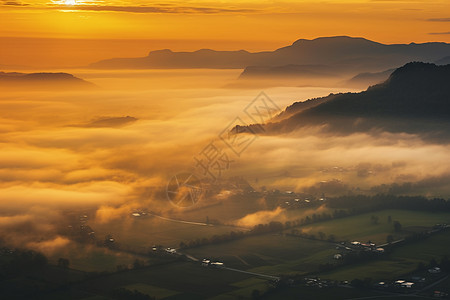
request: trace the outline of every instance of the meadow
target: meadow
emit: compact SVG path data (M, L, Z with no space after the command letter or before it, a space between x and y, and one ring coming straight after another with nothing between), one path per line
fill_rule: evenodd
M357 241L364 242L371 241L377 244L384 244L388 235L393 235L394 239L400 239L413 232L419 232L431 227L436 224L443 223L450 223L450 213L435 213L419 211L397 210L384 210L352 216L340 219L336 219L332 220L299 227L297 229L305 233L319 237L319 232L323 232L327 237L332 233L335 237L336 241ZM402 231L394 233L393 222L398 221L402 226ZM378 217L378 223L374 224L371 218L373 216ZM388 221L389 215L391 218L391 222Z
M127 216L123 216L123 219L118 222L113 222L105 224L95 223L92 225L96 232L96 236L100 239L111 233L115 239L119 244L142 251L147 251L154 245L163 245L167 247L178 247L180 242L192 240L199 238L207 238L214 235L227 233L238 230L234 227L228 226L199 225L182 223L159 219L151 216L139 218L134 218Z
M240 298L249 299L256 289L261 293L268 291L270 281L261 277L229 270L201 266L200 262L185 261L173 259L153 258L99 248L91 250L91 259L78 260L75 256L70 259L72 268L87 271L111 270L118 264L126 264L137 258L147 261L149 265L140 268L86 277L85 273L71 269L66 270L49 265L46 271L39 274L32 274L27 278L16 279L23 284L50 289L45 295L45 299L74 299L91 300L112 299L116 289L125 289L138 292L160 299L207 299L223 300ZM267 275L292 275L317 276L338 281L369 278L373 280L385 280L398 279L415 270L420 262L426 264L433 258L437 260L450 253L447 246L450 242L450 231L443 231L425 239L396 246L382 258L353 265L337 266L334 270L326 272L317 272L322 264L338 264L332 257L337 252L335 243L331 242L288 235L284 233L274 233L248 236L244 238L219 244L212 244L184 250L179 250L200 259L206 258L224 262L226 267L234 268ZM419 212L400 210L386 210L377 212L317 223L307 226L315 228L333 228L335 236L346 235L364 240L375 234L383 235L392 231L381 219L390 216L404 225L404 230L398 236L410 234L410 227L415 230L429 228L436 223L443 223L450 214ZM300 293L307 298L326 299L331 294L344 298L378 295L376 292L363 292L357 289L331 288L321 290L309 287L291 287L266 294L263 299L272 299L289 298ZM56 288L64 279L72 283L67 290ZM370 215L379 215L380 225L370 225ZM348 227L348 222L358 222L367 226ZM186 226L190 229L190 225L161 220L177 226ZM368 230L364 227L374 227L379 230ZM14 285L14 281L8 281L4 284ZM207 226L196 226L195 228L210 228ZM140 219L135 222L138 224L146 219ZM197 235L198 231L190 234Z
M264 274L271 275L295 273L298 274L306 273L317 268L320 263L333 262L332 258L335 251L333 245L326 242L309 240L297 237L286 236L279 234L266 234L264 235L252 236L230 242L214 245L210 245L186 250L185 252L198 258L209 258L224 262L227 266Z
M224 270L203 267L199 264L194 264L190 262L179 262L123 272L91 280L74 287L91 293L103 295L111 295L112 290L118 288L125 288L131 290L136 290L159 298L172 297L179 299L202 299L238 291L246 287L261 284L261 281L242 282L252 277L250 275Z
M450 243L450 231L446 230L419 241L414 241L407 244L396 247L385 258L369 262L362 264L345 266L330 272L321 273L320 277L335 280L352 280L356 278L362 279L365 278L371 278L374 280L391 280L398 279L416 270L419 264L422 263L427 266L433 258L438 262L445 256L450 257L450 250L448 246Z
M317 270L323 264L337 264L333 257L339 251L335 249L335 243L314 239L309 239L283 234L265 234L214 245L208 245L186 250L187 253L200 259L209 258L222 261L228 266L270 275L285 274L305 274ZM404 238L413 232L422 231L430 228L437 223L442 223L450 221L450 213L435 213L398 210L385 210L376 212L316 223L298 228L307 229L309 234L314 234L318 239L318 232L335 235L337 240L359 240L364 242L370 240L380 244L386 242L386 236L391 234L397 239ZM333 274L330 279L352 279L359 274L368 274L374 278L395 277L413 271L417 266L418 262L428 263L432 257L439 258L447 253L446 246L450 243L440 235L431 237L422 243L408 245L397 248L385 259L354 266L345 266L325 275ZM403 225L403 229L399 232L394 232L392 223L395 219ZM379 216L379 224L371 224L371 215ZM388 215L393 219L391 223L387 222Z

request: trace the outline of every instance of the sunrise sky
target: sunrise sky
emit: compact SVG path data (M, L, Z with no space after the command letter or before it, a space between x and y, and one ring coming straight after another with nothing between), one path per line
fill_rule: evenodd
M0 66L71 66L84 65L100 59L119 56L145 56L149 50L168 48L175 50L194 50L200 48L211 48L221 50L244 49L252 51L270 50L287 45L300 38L311 38L338 35L360 36L383 43L402 43L436 41L450 42L450 6L448 0L347 0L337 1L287 0L205 1L201 0L179 1L114 0L110 1L82 0L53 1L47 0L0 0Z

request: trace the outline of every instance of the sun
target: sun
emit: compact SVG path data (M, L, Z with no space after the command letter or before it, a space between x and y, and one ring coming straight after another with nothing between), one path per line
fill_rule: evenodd
M67 5L76 5L76 3L77 5L76 0L66 0L63 2Z

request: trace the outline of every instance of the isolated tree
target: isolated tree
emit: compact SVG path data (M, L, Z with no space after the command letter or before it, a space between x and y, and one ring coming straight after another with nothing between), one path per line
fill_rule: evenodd
M113 290L112 295L113 299L124 300L152 300L157 298L155 298L147 295L140 292L136 290L132 291L124 288L121 288Z
M260 297L260 291L256 289L254 289L251 294L251 298L254 299L259 299Z
M438 264L436 260L434 259L436 258L432 258L429 263L429 267L436 267Z
M44 254L37 252L33 254L33 260L31 266L36 268L38 269L42 268L48 264L48 260L46 256Z
M273 221L268 224L268 231L270 232L274 232L281 231L284 229L284 225L281 222Z
M68 269L67 268L69 267L70 263L69 259L63 258L59 258L58 261L57 265L62 268Z
M320 231L319 230L318 235L320 240L323 240L325 237L326 236L325 233L324 233Z
M441 269L442 269L447 272L449 272L450 270L450 261L448 257L446 256L444 256L441 261L440 265Z
M388 235L386 239L387 243L391 243L395 240L394 239L393 235Z
M368 277L365 277L363 281L365 286L367 287L371 286L372 282L372 278Z
M351 285L356 288L362 288L364 285L364 281L360 279L354 279L351 281Z
M136 259L133 264L134 269L138 269L144 266L145 266L145 262L141 260L137 259Z
M330 234L328 238L328 241L333 242L335 242L336 239L334 234Z
M426 270L426 267L424 263L423 262L419 262L417 266L416 271L420 272Z
M394 221L393 224L395 233L396 232L398 232L402 230L402 226L400 222L398 221Z
M372 215L371 218L371 223L375 225L377 225L379 222L379 217L374 215Z
M123 265L117 265L116 268L118 272L120 272L128 269L127 266L122 264Z
M389 224L392 223L392 217L390 215L387 217L387 221Z

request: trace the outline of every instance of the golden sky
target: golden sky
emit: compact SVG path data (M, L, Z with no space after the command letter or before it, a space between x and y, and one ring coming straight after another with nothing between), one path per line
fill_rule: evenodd
M289 44L300 38L340 35L359 36L383 43L400 43L438 41L450 42L450 5L448 0L363 0L321 1L303 0L297 1L285 0L205 1L201 0L183 1L152 1L130 0L126 1L62 0L0 0L0 42L3 48L0 52L0 65L23 64L32 65L28 61L22 62L13 57L21 56L22 48L34 49L37 58L35 64L53 61L48 65L61 65L62 59L68 65L91 62L101 58L117 56L144 56L150 49L169 48L176 50L192 50L200 48L261 50L269 50ZM124 39L135 40L131 44L113 41ZM19 37L23 39L10 39Z

